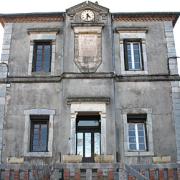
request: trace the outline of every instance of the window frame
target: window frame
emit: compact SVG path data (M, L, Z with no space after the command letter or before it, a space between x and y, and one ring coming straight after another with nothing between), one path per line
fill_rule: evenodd
M119 39L120 57L120 74L125 75L129 75L148 74L147 60L146 43L146 33L148 32L147 28L141 27L134 28L130 27L127 27L123 28L116 28L118 33L119 33ZM141 47L142 65L142 69L140 70L126 70L125 63L125 50L124 41L126 40L130 41L133 40L137 40L141 41Z
M49 73L51 72L51 68L52 54L52 41L48 40L40 40L42 41L38 40L40 41L34 41L33 50L33 56L32 69L32 73ZM49 63L48 71L45 71L46 67L44 67L45 59L44 54L45 50L44 49L45 45L50 45L50 53L49 58L48 56L50 62ZM38 49L37 47L38 45L42 45L43 47L42 51L41 66L41 70L39 71L36 70L37 62L37 53Z
M51 29L47 29L47 32L46 29L38 29L34 28L36 29L29 29L28 31L30 42L29 57L28 74L29 75L54 75L55 73L55 59L56 47L56 43L57 35L59 31L57 28L57 30ZM44 71L34 72L33 69L34 47L34 43L38 41L40 42L45 41L50 41L51 43L51 54L50 71L48 72L42 72Z
M128 71L142 71L144 70L143 59L142 44L142 40L140 39L124 39L123 43L124 45L124 58L125 70ZM135 68L135 62L134 47L133 48L134 43L138 43L139 49L139 53L140 61L139 59L140 67L141 68L137 69ZM131 58L132 66L134 66L134 68L130 69L129 67L128 58L128 52L127 45L130 44L131 50Z
M152 121L152 109L148 108L135 108L133 109L123 109L122 112L122 116L124 128L123 136L124 138L124 152L125 156L153 156L154 154L153 140ZM130 115L131 114L136 115L140 117L144 116L146 113L147 118L145 123L146 127L145 132L146 130L146 151L135 151L129 150L128 145L129 147L128 132L128 115ZM136 122L138 122L137 120Z
M95 133L99 133L100 137L99 146L99 156L101 153L101 121L100 114L98 113L83 113L83 116L81 113L77 115L76 120L76 154L78 154L78 134L81 133L83 134L83 150L82 161L85 162L94 162L95 152ZM90 133L91 135L91 157L85 157L86 152L85 143L85 135L86 133ZM91 121L95 121L99 124L94 126L84 125L77 125L82 121L86 122Z
M36 116L38 115L34 116L30 115L31 122L30 137L30 152L48 152L48 144L49 128L49 117L48 115L44 116L40 115ZM46 124L47 125L47 129L46 142L46 150L42 151L35 151L33 150L34 144L33 146L34 132L34 128L35 130L34 126L38 124L38 125L42 125Z
M25 118L25 122L24 139L24 156L31 157L52 157L52 153L53 139L53 129L55 110L45 109L31 109L29 110L24 110ZM45 116L49 116L48 127L48 142L47 147L48 145L47 152L42 151L40 152L31 152L30 149L30 144L31 136L30 138L31 132L31 117L34 116L38 116L36 117Z
M127 123L128 131L127 129L128 133L128 151L140 151L144 152L148 151L148 147L147 134L146 122L147 116L146 114L127 114ZM135 125L135 143L133 144L136 144L136 149L134 149L134 150L130 148L129 135L129 125L131 124ZM139 141L138 126L138 124L142 124L143 126L144 138L144 142L145 148L144 150L140 150L139 147L139 143L140 145Z

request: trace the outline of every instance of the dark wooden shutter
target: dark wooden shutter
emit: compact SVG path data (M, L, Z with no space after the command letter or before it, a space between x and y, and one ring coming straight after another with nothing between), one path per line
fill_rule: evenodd
M128 41L126 40L125 39L123 43L124 45L124 60L125 70L129 70L128 61L128 57L127 44Z

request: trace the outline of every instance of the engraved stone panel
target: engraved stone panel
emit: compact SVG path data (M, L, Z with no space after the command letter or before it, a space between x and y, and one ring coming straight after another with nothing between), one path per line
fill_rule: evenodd
M91 34L80 34L79 37L79 56L82 56L93 57L97 56L97 35Z
M98 68L102 61L101 54L101 31L102 27L79 27L75 27L74 31L75 33L75 58L74 60L76 64L81 72L96 72L97 68Z

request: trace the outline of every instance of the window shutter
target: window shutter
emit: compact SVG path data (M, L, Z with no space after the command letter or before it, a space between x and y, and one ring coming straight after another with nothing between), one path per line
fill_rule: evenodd
M141 50L140 48L141 55L140 53L141 57L141 62L142 66L141 69L144 70L144 66L143 53L142 44L142 40L140 40L140 46Z
M125 70L128 70L129 69L128 64L128 58L127 45L127 40L124 40L124 44L123 42L124 46L124 58Z

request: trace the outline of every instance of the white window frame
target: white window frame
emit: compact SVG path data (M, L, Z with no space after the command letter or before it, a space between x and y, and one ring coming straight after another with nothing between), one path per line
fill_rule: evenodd
M146 43L146 35L147 29L143 30L143 29L138 31L138 30L135 31L127 28L126 30L116 30L119 32L120 40L120 55L121 69L121 73L122 75L141 74L148 74L147 61ZM139 70L125 70L124 47L124 40L129 40L132 39L137 39L141 40L142 46L142 57L143 69Z
M153 140L152 125L152 109L146 108L135 108L133 109L123 109L122 112L122 116L124 128L124 152L125 156L153 156L154 154ZM128 130L128 122L127 115L129 114L147 114L146 125L146 133L147 131L146 137L147 135L148 150L146 151L135 151L129 150Z
M128 128L129 126L129 124L134 124L135 126L135 137L136 141L135 139L136 143L135 141L136 147L136 149L135 150L131 149L130 150L130 145L131 143L129 141L129 132L128 135L128 150L131 151L146 151L147 147L146 137L147 135L145 129L146 127L144 122L136 123L132 123L134 122L130 123L132 122L128 123ZM144 130L143 128L144 134L144 140L145 150L140 150L139 147L139 143L140 145L139 141L138 130L138 126L137 125L139 124L143 124L143 126Z
M134 71L132 70L137 71L138 71L142 70L143 66L142 65L142 57L141 46L141 42L135 41L127 41L127 44L126 45L130 44L131 53L131 57L132 69L128 68L128 71ZM137 43L139 47L139 54L140 60L139 61L140 65L140 69L135 69L135 63L134 48L134 43ZM126 59L127 63L128 65L128 59ZM128 53L127 51L127 55L128 57Z
M25 122L24 139L24 156L33 157L52 157L52 153L53 139L53 129L55 110L43 109L33 109L29 110L25 110L24 112L25 116ZM31 152L30 149L30 140L31 122L30 115L49 115L49 121L48 138L48 152Z
M44 73L52 75L54 75L55 71L55 60L56 44L56 38L57 32L29 32L30 45L29 56L29 62L28 71L28 75L36 74L40 74L43 72L32 72L33 59L34 47L35 41L51 41L52 43L51 61L51 68L50 72L44 72Z

